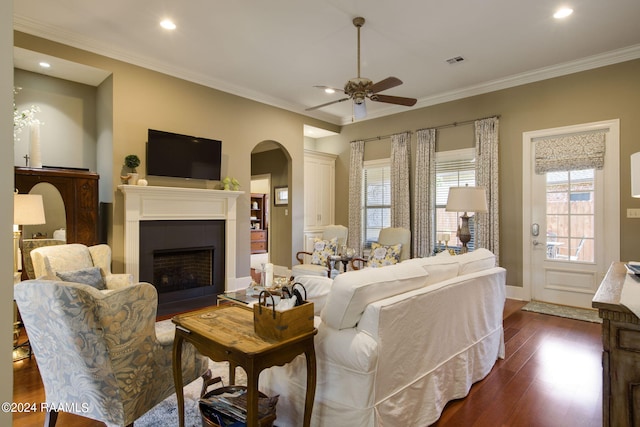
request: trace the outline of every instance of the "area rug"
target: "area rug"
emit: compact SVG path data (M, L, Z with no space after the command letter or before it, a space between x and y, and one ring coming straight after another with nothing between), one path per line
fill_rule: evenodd
M596 323L602 323L602 319L598 315L598 311L594 310L564 306L535 301L531 301L521 309L522 310L561 317L584 321Z
M178 425L177 399L175 394L173 394L134 422L135 427L174 427ZM202 379L198 379L193 382L184 388L185 406L185 427L198 427L202 426L198 404L202 383ZM210 361L210 367L214 377L218 376L222 377L224 385L228 385L228 362L223 362L219 363ZM244 372L241 368L236 368L236 384L246 384L246 376ZM218 387L218 385L213 385L212 388Z

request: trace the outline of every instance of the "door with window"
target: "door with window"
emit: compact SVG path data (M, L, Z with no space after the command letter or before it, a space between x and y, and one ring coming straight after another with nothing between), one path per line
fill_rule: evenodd
M535 300L578 307L590 308L592 298L610 263L619 259L619 228L618 121L609 121L524 133L523 138L523 265L524 297Z

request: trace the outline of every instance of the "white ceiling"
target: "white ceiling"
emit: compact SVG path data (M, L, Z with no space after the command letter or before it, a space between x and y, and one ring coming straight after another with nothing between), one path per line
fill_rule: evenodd
M363 16L367 20L361 31L362 75L376 82L390 76L398 77L405 83L383 94L418 98L415 107L401 107L367 100L368 118L378 117L464 97L640 57L640 1L636 0L483 0L409 0L401 1L367 0L192 0L185 2L170 0L113 0L97 3L84 0L14 0L14 29L162 72L218 89L337 124L352 123L351 102L344 102L306 113L305 108L343 97L340 93L328 95L313 85L325 85L340 88L357 73L356 30L351 21L355 16ZM559 22L551 16L563 4L575 10L569 18ZM170 33L159 26L159 21L167 16L175 21L178 29ZM446 59L462 56L464 61L450 66Z

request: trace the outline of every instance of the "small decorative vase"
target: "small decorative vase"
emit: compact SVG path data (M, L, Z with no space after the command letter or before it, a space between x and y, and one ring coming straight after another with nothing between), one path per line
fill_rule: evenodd
M146 186L148 185L148 181L145 179L139 179L137 183L137 185L142 186Z
M138 184L139 174L137 173L129 173L128 176L130 177L128 183L130 185L136 185Z

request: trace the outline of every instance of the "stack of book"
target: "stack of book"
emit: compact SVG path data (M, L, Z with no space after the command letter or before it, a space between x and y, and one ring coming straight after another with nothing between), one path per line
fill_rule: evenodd
M247 397L246 388L242 387L223 387L222 390L216 390L208 393L200 399L200 408L204 417L221 427L238 427L246 425L247 409ZM269 425L275 419L276 407L279 396L268 397L261 395L258 400L258 419L268 421ZM264 425L261 421L260 425Z

